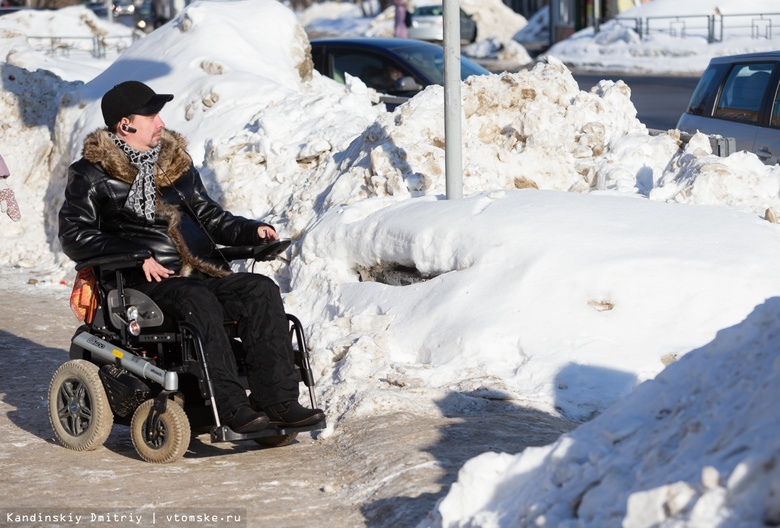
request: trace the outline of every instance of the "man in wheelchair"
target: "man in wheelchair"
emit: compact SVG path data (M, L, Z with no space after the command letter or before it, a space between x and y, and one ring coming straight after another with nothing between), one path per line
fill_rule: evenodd
M101 106L106 128L93 132L85 139L82 158L70 165L64 203L59 213L59 237L64 253L77 263L122 254L149 255L138 259L139 266L127 268L117 280L108 273L100 278L148 295L168 317L199 331L218 420L240 436L270 428L305 427L325 421L323 410L306 408L298 402L299 384L288 320L277 285L267 277L252 273L232 273L223 246L254 246L279 240L271 225L231 214L209 197L180 135L165 128L159 113L173 95L157 94L142 82L129 81L116 85L103 96ZM242 344L252 405L240 378L225 323L229 319Z

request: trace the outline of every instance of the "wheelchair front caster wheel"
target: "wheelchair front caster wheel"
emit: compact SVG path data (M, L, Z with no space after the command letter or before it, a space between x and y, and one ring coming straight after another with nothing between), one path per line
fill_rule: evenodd
M101 446L110 434L113 423L113 414L96 365L85 360L71 360L61 365L55 372L50 383L48 397L50 423L58 440L67 448L78 451L93 450Z
M160 414L154 427L154 435L150 437L147 430L148 418L153 409L155 402L153 398L141 404L134 413L131 422L131 440L139 456L144 460L151 463L170 463L179 460L187 450L190 442L191 433L190 424L186 414L182 407L174 402L169 402L164 413Z

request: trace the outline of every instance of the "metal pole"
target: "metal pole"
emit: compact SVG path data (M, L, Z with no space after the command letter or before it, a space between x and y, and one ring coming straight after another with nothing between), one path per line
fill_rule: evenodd
M461 100L460 27L460 9L459 0L444 0L443 9L444 89L445 161L446 195L447 199L459 199L463 197L462 166L461 150L462 146L461 117L462 104Z

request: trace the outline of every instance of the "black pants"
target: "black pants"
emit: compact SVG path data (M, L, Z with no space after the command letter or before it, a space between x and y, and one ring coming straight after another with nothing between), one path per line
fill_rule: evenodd
M298 383L295 378L292 348L285 311L278 287L269 277L250 273L235 273L223 278L201 277L171 278L158 282L134 284L133 288L145 293L157 303L166 315L191 324L200 330L205 341L204 346L218 409L223 416L248 403L246 393L239 379L235 360L224 325L226 319L237 322L237 331L246 354L249 387L255 400L263 407L285 401L298 399Z

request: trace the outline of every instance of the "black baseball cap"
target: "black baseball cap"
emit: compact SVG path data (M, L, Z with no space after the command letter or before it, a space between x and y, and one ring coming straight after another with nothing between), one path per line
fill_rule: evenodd
M115 125L123 118L134 114L143 115L153 115L160 112L166 103L172 100L174 96L170 94L157 94L149 87L140 81L127 81L116 85L103 96L101 103L101 107L105 123L109 127Z

